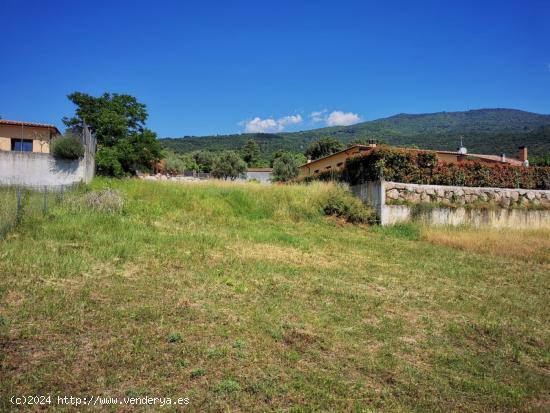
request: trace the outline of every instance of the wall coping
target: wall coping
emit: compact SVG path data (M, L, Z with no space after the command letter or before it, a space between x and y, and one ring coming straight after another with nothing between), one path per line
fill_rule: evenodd
M11 157L19 157L23 158L25 157L29 158L38 157L49 157L53 158L52 154L48 153L34 152L29 152L9 151L0 151L0 156Z
M445 185L417 184L411 183L407 183L388 181L384 181L387 189L391 189L395 188L399 189L414 188L436 189L457 190L491 191L496 192L516 191L521 193L534 192L542 193L546 194L550 194L550 190L525 189L523 188L510 188L488 187L471 187L467 186ZM392 188L388 188L388 185L392 186Z

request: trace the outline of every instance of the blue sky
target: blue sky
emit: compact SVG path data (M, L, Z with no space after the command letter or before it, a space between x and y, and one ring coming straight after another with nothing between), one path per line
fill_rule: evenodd
M290 131L373 119L399 113L415 113L505 107L550 114L550 2L545 0L503 1L299 1L125 1L43 1L1 0L2 20L0 28L3 50L0 71L0 114L3 118L54 123L61 127L61 118L75 110L65 96L75 90L97 95L105 91L132 94L147 105L150 114L148 125L162 137L232 133L247 131Z

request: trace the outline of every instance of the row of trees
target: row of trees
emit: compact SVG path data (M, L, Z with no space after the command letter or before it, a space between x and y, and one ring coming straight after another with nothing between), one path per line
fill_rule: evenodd
M98 149L96 156L97 173L104 175L121 177L134 174L138 171L151 171L154 165L164 158L167 171L174 173L181 173L185 171L193 171L210 173L217 178L233 179L243 174L247 167L273 167L274 180L287 181L298 175L298 167L305 163L307 159L316 159L342 150L346 147L337 139L323 138L310 144L304 154L284 151L278 151L269 159L263 156L261 148L255 140L250 139L240 151L230 151L214 152L203 150L181 155L163 150L154 132L145 126L148 116L147 107L131 95L105 93L98 97L75 91L67 97L76 107L74 116L63 119L69 133L80 133L85 123L97 137Z
M262 160L260 149L252 139L241 151L225 151L215 152L203 150L184 154L178 154L168 151L164 152L164 167L168 173L179 174L186 172L198 172L209 173L216 178L229 179L234 179L244 174L247 168L256 167L272 167L274 180L279 181L288 181L298 175L298 167L307 161L304 154L281 151L276 152L269 161Z

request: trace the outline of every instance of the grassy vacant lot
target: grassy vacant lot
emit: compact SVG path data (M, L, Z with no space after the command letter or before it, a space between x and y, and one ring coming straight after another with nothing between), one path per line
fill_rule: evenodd
M112 185L126 195L124 211L112 214L75 207L71 202L52 208L48 218L28 218L0 244L0 344L1 410L10 409L6 396L17 394L190 397L189 411L544 411L550 409L550 232L476 231L464 229L425 229L414 226L386 228L354 226L323 217L314 202L327 187L264 187L252 184L162 184L147 181L94 181L93 190ZM102 408L94 411L136 411L127 407ZM50 410L65 411L57 405Z

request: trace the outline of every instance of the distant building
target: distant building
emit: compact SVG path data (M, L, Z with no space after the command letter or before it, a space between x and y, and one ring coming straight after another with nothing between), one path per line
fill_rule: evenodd
M248 168L245 173L245 177L242 179L249 180L256 180L262 183L271 183L273 168Z
M0 119L0 151L26 152L45 153L49 153L50 142L54 136L60 135L60 131L54 125L28 122L17 121Z
M514 166L528 166L527 147L519 147L518 159L506 157L505 154L499 155L492 155L468 153L466 149L462 146L456 151L447 151L425 150L406 148L398 148L401 150L416 152L418 151L435 153L439 161L450 163L458 163L471 160L487 164L506 164ZM352 157L364 155L375 148L375 143L367 145L354 145L348 148L330 155L308 162L300 167L300 177L315 175L324 172L341 170L345 165L346 160Z

